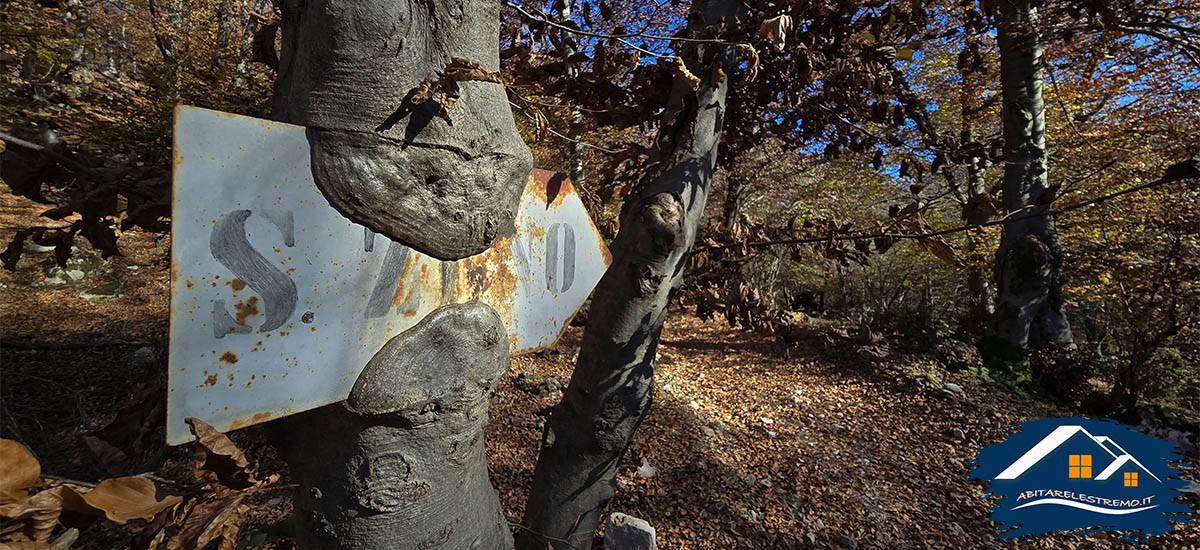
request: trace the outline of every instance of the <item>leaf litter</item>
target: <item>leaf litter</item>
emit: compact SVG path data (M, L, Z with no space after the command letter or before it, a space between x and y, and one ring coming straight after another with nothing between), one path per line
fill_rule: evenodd
M647 519L658 531L659 548L842 548L850 538L861 548L1001 548L1019 548L1015 541L998 541L980 485L966 483L968 464L979 448L1004 438L1006 426L1031 418L1071 413L985 384L969 372L945 373L930 357L881 352L856 341L853 326L811 326L787 343L703 321L681 311L671 312L657 357L655 400L619 470L616 493L608 509ZM117 436L121 431L158 430L142 420L156 407L131 394L140 371L129 367L131 347L77 349L5 349L4 436L27 442L34 454L12 440L0 442L5 475L0 476L0 501L6 517L0 538L12 548L44 548L70 524L106 518L104 525L93 523L71 548L116 548L119 533L136 548L234 547L239 540L255 548L294 548L286 537L290 500L284 467L256 428L235 432L232 438L199 428L196 456L190 462L174 452L153 471L166 487L145 476L122 476L86 501L103 483L82 485L46 477L39 462L53 464L52 471L100 481L102 458L92 456L82 436L102 433L137 464L154 452L157 441ZM28 288L28 271L0 272L7 300L0 308L8 339L70 343L99 337L164 346L166 321L165 246L144 232L128 248L129 255L143 270L120 271L134 292L121 299L90 306L69 292ZM561 393L525 392L514 382L519 375L568 379L582 329L571 328L556 348L560 353L515 357L493 400L487 438L490 474L510 522L520 520L546 415ZM1056 535L1029 542L1021 548L1123 548L1111 533ZM1145 543L1145 548L1200 549L1200 534L1193 525ZM949 399L939 391L946 381L965 389L963 399ZM44 402L47 387L69 399L50 405ZM643 459L656 470L652 479L636 474ZM1180 472L1195 483L1200 477L1194 467ZM116 418L121 407L134 419Z

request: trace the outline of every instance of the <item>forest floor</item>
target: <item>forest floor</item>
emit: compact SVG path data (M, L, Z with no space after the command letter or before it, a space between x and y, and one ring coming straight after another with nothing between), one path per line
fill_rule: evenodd
M985 380L972 371L947 372L930 356L885 350L899 336L883 334L884 343L865 348L849 336L850 326L816 322L794 342L784 343L675 310L668 319L659 349L653 407L619 469L617 492L608 509L647 519L656 529L661 549L822 548L1018 548L1015 540L1000 541L981 482L968 482L970 463L980 448L1002 440L1013 424L1038 417L1079 414ZM93 483L109 475L153 472L184 487L195 482L188 465L191 445L163 448L160 404L165 396L169 277L169 237L135 232L122 237L124 256L89 263L83 280L58 288L45 286L50 252L30 250L14 272L0 271L0 436L24 443L40 461L45 475ZM487 437L489 466L505 512L514 523L521 517L545 415L561 394L554 388L568 379L582 329L571 328L553 350L515 358L493 401ZM292 548L285 536L291 506L285 490L252 496L242 548ZM84 531L74 548L122 549L147 523L133 520L123 526L99 521ZM288 472L257 426L230 434L263 475ZM1131 548L1111 533L1038 537L1021 548ZM82 441L116 420L119 429L109 429L130 453L126 464L102 463ZM37 213L37 206L17 201L0 187L0 240ZM1148 542L1146 548L1200 550L1200 529L1194 522ZM1193 522L1200 521L1200 498L1188 496ZM83 291L116 288L119 296L105 299ZM658 472L651 478L634 473L644 460ZM1183 479L1200 481L1195 467L1180 471ZM138 413L147 423L124 418Z

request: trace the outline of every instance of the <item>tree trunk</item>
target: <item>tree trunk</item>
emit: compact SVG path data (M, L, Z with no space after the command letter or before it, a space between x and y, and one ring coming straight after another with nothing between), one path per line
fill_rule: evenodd
M727 188L722 210L723 215L722 226L723 230L727 232L731 231L741 213L745 186L745 180L742 174L729 173L726 178Z
M86 34L89 24L89 6L78 0L68 0L64 17L71 28L72 42L69 57L69 63L72 68L82 64L86 46L85 42Z
M499 0L361 2L354 0L285 0L283 8L282 51L273 105L275 118L309 127L314 179L334 207L358 223L438 259L454 260L487 250L498 237L512 234L516 208L532 165L532 155L518 134L502 83L465 81L447 84L462 93L456 102L442 102L442 89L423 102L413 96L426 79L435 84L453 57L480 63L491 71L499 68Z
M991 285L988 276L981 267L982 259L981 245L979 237L981 229L966 231L967 281L969 300L965 324L973 334L979 335L992 314ZM966 202L963 208L962 218L965 223L975 225L987 222L990 216L987 206L991 202L986 183L986 176L990 163L986 153L966 159ZM971 121L968 114L969 89L964 89L963 100L963 118L960 138L962 143L971 142L975 139Z
M314 179L334 206L354 221L436 258L452 260L479 253L512 228L516 206L529 174L533 158L518 134L501 84L476 81L456 82L462 96L450 107L438 95L414 104L411 93L427 79L435 83L453 57L499 69L498 0L365 2L350 0L284 0L280 64L273 101L273 119L307 126ZM299 486L295 503L302 549L511 549L511 535L488 477L483 440L489 399L508 363L507 338L499 317L488 306L477 304L444 306L386 344L361 372L348 400L273 423L275 437Z
M440 307L415 326L392 339L371 360L360 375L347 400L273 423L275 442L299 485L294 502L298 527L297 539L302 549L376 550L429 549L461 550L472 549L505 550L512 548L512 537L487 473L484 439L490 397L509 363L508 342L501 319L490 307L478 302Z
M570 110L571 130L568 137L573 140L571 157L569 162L568 175L577 188L581 188L585 183L585 167L584 146L582 141L583 135L581 124L583 119L581 109L577 106L572 106ZM553 43L563 61L564 75L571 79L577 78L581 70L579 62L568 61L578 52L578 44L573 33L566 30L560 30L552 35ZM571 2L561 3L561 9L560 13L563 20L570 20L572 12Z
M1046 215L1005 223L1001 244L996 255L997 303L983 348L990 364L1003 367L1019 361L1030 351L1045 347L1072 344L1071 332L1063 309L1063 254L1051 216ZM1047 165L1043 95L1042 50L1036 30L1037 14L1030 0L1008 0L1000 3L999 37L1005 145L1004 204L1007 212L1024 214L1047 210L1049 206L1038 203L1047 189Z
M692 59L688 63L689 69L704 80L695 91L677 77L674 81L670 101L659 129L656 160L624 204L619 232L612 244L613 262L595 290L574 373L562 399L548 418L522 527L518 527L517 542L519 550L543 550L548 543L558 550L590 548L602 509L614 493L616 469L650 405L655 355L672 287L681 278L704 208L716 162L729 78L712 81L713 70ZM699 9L708 25L737 14L741 3L726 0L712 0ZM714 57L729 75L735 67L732 49Z

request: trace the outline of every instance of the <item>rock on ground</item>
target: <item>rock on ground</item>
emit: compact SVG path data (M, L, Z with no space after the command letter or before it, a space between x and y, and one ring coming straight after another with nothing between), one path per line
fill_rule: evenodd
M604 550L657 550L655 529L644 520L617 512L611 515L606 523L604 530Z

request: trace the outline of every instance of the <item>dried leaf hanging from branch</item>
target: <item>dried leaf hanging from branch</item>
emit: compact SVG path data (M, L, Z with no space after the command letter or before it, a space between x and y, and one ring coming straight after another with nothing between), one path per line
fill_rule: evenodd
M745 75L745 81L750 82L754 80L757 75L759 64L759 56L755 48L748 44L744 44L740 46L740 48L747 58L747 67Z
M759 29L762 37L771 42L774 50L782 52L786 45L786 33L792 28L792 20L790 16L784 15L780 15L762 22Z
M449 79L455 81L480 81L496 83L503 83L499 73L485 67L477 61L456 57L452 57L450 62L444 69L441 79Z
M936 257L949 265L960 268L964 266L951 247L947 244L945 240L939 237L931 237L920 239L917 241L927 250Z
M453 106L461 96L461 90L457 82L468 81L478 81L502 84L503 82L499 73L484 66L479 62L453 56L436 81L429 79L423 80L410 94L408 100L412 105L419 105L431 99L436 95L439 106L438 116L448 118Z
M700 85L700 79L688 69L682 59L677 57L674 61L674 75L679 78L694 91L698 90Z

